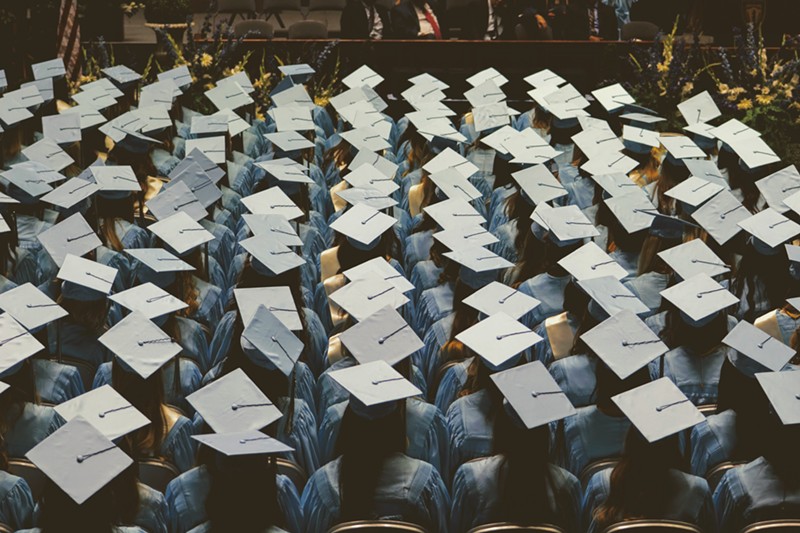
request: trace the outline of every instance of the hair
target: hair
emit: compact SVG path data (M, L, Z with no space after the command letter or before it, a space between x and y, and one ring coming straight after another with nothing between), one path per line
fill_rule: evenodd
M146 426L125 436L123 440L128 442L133 453L140 457L158 456L161 447L168 433L168 423L164 411L165 406L162 370L160 369L147 378L143 378L136 373L125 370L115 358L112 362L112 386L131 404L152 422Z
M512 284L513 288L518 288L523 282L545 271L544 264L544 252L547 244L541 240L528 228L524 233L524 239L522 247L518 255L518 259L513 271L515 277Z
M644 182L646 184L658 179L659 175L660 162L653 150L643 154L634 152L626 148L622 153L638 162L638 166L629 173L634 181Z
M337 257L340 267L337 273L343 272L364 262L378 257L382 257L388 260L392 258L401 258L402 254L399 241L396 234L393 230L389 229L382 234L379 242L375 247L370 250L361 250L353 246L343 234L337 233L334 239L333 246L338 246Z
M112 199L104 198L100 195L96 195L94 201L97 208L97 221L92 220L99 232L104 244L108 247L116 251L122 251L124 247L121 240L121 237L117 235L116 224L117 220L121 219L133 223L134 221L134 196L130 195L121 199Z
M666 214L677 213L679 209L679 203L665 195L669 190L680 183L686 180L689 176L689 170L685 165L675 164L665 159L661 166L661 170L656 187L656 194L658 202L657 208L659 212Z
M493 160L494 190L510 184L514 184L514 181L512 177L512 167L510 161L500 156L496 152Z
M474 293L477 290L464 283L458 278L455 283L453 294L453 321L448 341L440 350L440 361L451 361L464 359L470 355L470 351L462 342L457 340L455 337L478 322L478 311L472 307L464 303L464 300Z
M593 396L594 402L601 411L610 416L620 417L624 416L622 412L612 400L612 397L650 382L649 370L646 366L624 379L620 379L601 359L598 359L595 372L596 378L596 385Z
M648 234L643 240L639 257L637 274L640 275L650 272L655 272L663 274L667 274L671 272L670 268L657 254L681 243L674 240L664 238L656 235Z
M39 398L36 392L36 385L33 367L30 360L25 360L18 371L3 378L3 382L10 387L0 397L0 462L7 463L7 442L5 436L15 425L24 412L25 403L39 404ZM0 463L0 471L6 468Z
M749 307L742 319L752 322L765 310L761 307L763 301L769 310L782 307L787 296L789 288L796 286L796 282L791 278L787 256L782 253L771 255L761 255L754 249L752 245L748 244L739 263L736 274L731 285L732 292L742 300L745 296Z
M684 461L680 453L677 434L650 444L633 425L627 433L623 456L611 473L610 488L607 500L594 512L594 518L600 529L616 522L628 519L641 518L662 518L666 505L674 496L675 487L670 481L670 471L674 469L685 470Z
M783 485L786 492L800 490L800 464L797 460L796 452L800 443L800 424L784 425L775 413L771 413L766 419L762 436L763 456L771 466Z
M147 178L151 176L158 176L158 171L149 156L149 152L144 154L135 154L123 149L115 148L108 153L106 164L113 164L132 167L133 170L142 188L142 192L146 192L147 182Z
M353 159L352 149L350 144L342 139L324 154L322 161L323 170L326 170L328 167L333 166L340 171L346 168Z
M763 443L770 406L768 398L755 378L742 374L726 357L722 365L718 388L717 413L732 409L736 414L736 445L732 455L737 460L752 460L759 456Z
M430 179L428 172L423 170L419 185L422 189L422 198L420 204L420 212L424 208L438 202L436 191L436 186L432 179Z
M105 329L107 318L109 305L107 299L91 301L83 301L71 299L66 297L61 294L57 301L69 314L68 320L73 323L83 326L95 333L99 335Z
M768 165L749 173L742 169L737 161L727 167L729 172L729 182L732 189L737 189L741 190L742 196L742 203L751 213L755 213L759 210L758 205L758 201L761 196L760 192L755 183L759 180L769 175L774 167L774 165Z
M405 402L400 402L399 406L391 413L374 421L358 416L349 405L343 415L340 432L336 444L336 454L342 456L339 477L339 487L341 502L341 519L345 521L369 518L374 507L374 498L380 474L384 463L391 455L404 452L406 448Z
M16 268L17 258L16 248L17 244L17 236L15 224L15 220L7 214L3 213L0 215L11 229L11 231L0 234L0 275L7 276L15 272Z
M403 136L408 140L410 148L407 155L406 160L408 164L407 168L403 175L404 176L425 165L434 155L431 150L431 144L421 135L417 134L417 129L410 123Z
M464 384L462 388L458 393L458 397L463 397L487 389L494 392L499 397L499 393L491 380L492 371L483 363L482 357L475 355L467 370L467 376Z
M682 346L698 354L705 354L717 347L728 333L727 314L720 311L709 323L699 327L695 327L689 324L680 316L680 312L671 304L662 299L662 305L666 306L667 310L665 318L665 325L659 335L665 344L671 349Z
M509 221L513 222L517 230L517 234L515 238L514 246L519 255L523 250L527 236L531 232L530 228L531 224L531 215L535 207L524 199L519 189L508 197L505 201L505 213Z

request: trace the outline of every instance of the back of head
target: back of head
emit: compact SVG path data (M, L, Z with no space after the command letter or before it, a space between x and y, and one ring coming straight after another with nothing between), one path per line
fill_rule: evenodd
M72 533L76 531L83 533L112 533L118 521L115 511L113 492L110 484L99 491L81 505L76 504L74 500L51 481L46 487L40 502L39 525L42 533Z
M596 387L594 393L595 402L598 408L603 412L611 416L624 416L617 406L611 399L614 396L651 382L648 367L646 366L630 375L625 379L620 379L602 360L598 359L596 369Z

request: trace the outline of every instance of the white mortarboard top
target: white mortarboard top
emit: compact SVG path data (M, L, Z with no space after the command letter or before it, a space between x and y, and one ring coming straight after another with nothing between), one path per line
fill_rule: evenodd
M351 205L364 204L376 210L383 210L398 205L397 201L378 190L373 188L355 187L350 187L345 189L332 193Z
M694 141L688 137L680 135L673 135L669 136L661 136L660 140L668 152L676 159L705 158L706 154L702 149L698 147Z
M207 116L203 115L199 115L192 118L191 123L190 133L194 135L225 135L228 131L228 127L227 118L222 116L212 115Z
M168 188L163 186L159 193L144 204L159 221L168 218L179 212L186 213L192 220L198 221L206 217L207 211L197 197L184 182L178 182Z
M713 197L725 188L717 182L710 181L700 177L692 176L666 191L666 195L690 206L695 207L699 206Z
M135 311L129 314L105 333L98 340L135 372L144 379L148 378L174 357L181 352L182 348L179 344L140 312Z
M691 214L692 218L719 244L724 244L742 230L737 223L750 218L751 214L730 191L725 190L720 192L710 200Z
M800 191L800 174L795 165L791 165L756 182L756 185L764 198L770 207L780 213L784 213L790 209L784 202L784 200Z
M656 148L661 145L660 138L658 132L651 130L636 127L625 124L623 127L623 140L626 141L645 145Z
M543 69L524 78L524 81L535 88L554 85L558 86L566 83L566 80L559 75L553 72L549 69Z
M307 261L304 258L297 254L288 247L282 244L276 239L269 235L261 234L261 235L250 237L240 242L240 245L259 262L269 269L273 274L277 275L301 266Z
M8 233L12 230L4 218L0 217L0 234ZM13 202L8 202L11 203L15 203Z
M37 106L42 105L45 101L43 95L36 84L28 84L6 94L5 96L9 98L14 98L21 102L31 110Z
M410 301L391 281L377 278L356 279L340 288L329 296L330 300L343 309L358 321L363 320L381 308L389 305L396 310Z
M59 144L70 144L80 141L82 136L81 131L80 116L73 113L71 114L64 114L42 117L42 126L43 136Z
M478 273L509 268L515 265L504 258L485 248L481 247L473 247L447 252L442 255L473 271Z
M50 184L67 179L63 174L48 167L48 166L36 161L26 161L11 165L11 169L4 174L20 172L25 172L25 184L41 183L34 180L38 179L44 180L45 183ZM12 181L13 177L8 180Z
M340 334L339 339L358 362L364 364L378 360L384 361L390 365L394 365L425 346L402 316L391 305L382 308Z
M31 168L27 168L15 166L15 167L2 173L2 176L14 185L33 197L37 197L45 194L53 190L44 176L38 175L36 171Z
M780 371L795 355L796 351L771 335L743 319L728 334L721 342L756 362L772 372Z
M470 77L466 80L472 87L476 87L490 80L495 83L497 87L501 87L510 81L494 68L490 67L481 71Z
M68 315L67 311L30 283L26 283L0 294L0 308L13 317L28 330L33 330Z
M713 99L706 90L684 101L677 106L679 111L688 124L704 123L721 116L721 112L718 108Z
M6 73L4 69L0 69L0 91L3 91L8 88L8 84L7 77Z
M438 87L443 90L448 89L449 85L430 74L426 72L415 76L407 80L414 85L425 84L434 85Z
M218 182L226 173L213 161L200 150L195 149L193 150L186 150L187 155L169 174L170 179L177 177L185 168L193 163L197 163L214 183Z
M578 285L593 301L589 309L595 303L600 306L605 313L612 316L624 310L637 314L648 313L649 309L644 303L619 280L610 276L603 277L577 281Z
M513 173L512 176L520 187L535 204L547 202L568 195L567 191L549 170L545 165L534 165Z
M609 86L595 90L591 93L600 104L610 113L623 108L627 104L631 104L635 103L635 99L627 92L621 84L616 83Z
M282 132L269 133L264 135L268 140L282 150L288 152L313 148L314 144L301 134L295 131L286 131Z
M628 276L628 272L605 252L595 242L588 242L581 247L558 261L558 264L573 276L577 280L585 280L600 277L610 276L620 280Z
M340 137L359 150L365 150L375 152L389 148L390 146L377 129L370 127L361 127L346 131L340 132Z
M509 150L505 146L505 142L520 135L519 131L510 126L504 126L490 134L485 136L480 139L481 143L493 149L497 152L503 154L508 154Z
M386 362L382 360L376 360L367 363L330 372L329 376L333 379L359 401L368 407L404 399L415 396L421 395L421 391Z
M212 382L185 398L214 432L220 433L259 430L271 424L282 417L282 413L248 376L240 367Z
M478 167L455 151L448 147L433 158L424 165L422 168L430 174L434 174L450 168L457 170L464 178L469 178L479 171Z
M230 82L218 86L205 92L206 96L215 106L218 110L229 109L233 110L246 105L252 104L254 101L242 87L237 82Z
M148 229L176 251L179 255L216 238L209 231L192 219L189 215L182 211L179 211L173 215L163 219L149 226Z
M367 245L372 243L377 239L386 231L394 226L397 221L392 217L374 209L364 204L359 204L352 207L330 225L330 228L362 244Z
M461 226L456 226L433 234L434 238L452 251L460 251L469 248L484 247L499 242L499 239L491 232L479 225L465 225Z
M0 99L0 119L5 125L10 126L18 123L32 117L33 115L22 101L14 97L9 97L7 95Z
M390 178L394 178L399 167L400 166L379 155L369 151L362 151L364 150L358 152L351 162L348 167L352 171L365 164L369 164L379 171L384 176Z
M80 213L76 213L65 220L39 234L38 238L40 242L57 265L61 267L67 255L72 254L78 256L82 256L103 244Z
M785 371L781 372L769 372L757 373L755 376L764 391L772 406L784 425L789 425L800 424L800 409L797 408L800 401L800 373L791 371Z
M200 151L213 162L217 164L221 164L225 163L226 152L225 145L225 136L216 136L214 137L207 137L191 139L187 139L185 145L185 152L190 153L195 149Z
M296 85L276 93L272 92L271 99L275 106L280 107L296 107L313 108L315 105L307 91L303 85Z
M516 114L516 112L510 108L503 102L499 102L477 106L472 109L473 124L476 131L481 132L501 127L509 124L509 120L510 114Z
M270 236L284 246L302 246L303 242L292 225L287 218L281 215L242 214L242 218L254 236L265 234Z
M646 195L643 190L624 173L609 173L605 174L596 174L591 177L603 190L607 194L611 197L622 196L630 194L642 194Z
M167 251L162 248L142 248L138 249L126 249L125 251L135 259L154 271L158 273L182 271L192 271L196 269L193 266Z
M485 286L462 301L486 316L491 316L501 312L517 320L541 304L540 301L519 291L499 282L495 281Z
M56 406L55 410L64 420L68 422L79 416L83 418L108 439L114 440L148 425L151 421L112 387L107 384L66 401Z
M83 90L70 96L78 105L91 107L98 110L103 110L116 104L116 100L112 94L101 86L95 86L94 88L87 90Z
M730 268L700 239L694 239L658 253L658 257L671 267L680 278L685 280L702 273L712 277L730 272Z
M276 186L252 195L242 198L242 202L252 214L276 214L281 215L290 220L303 216L303 212L283 191L280 187Z
M163 109L170 109L173 104L175 95L175 86L170 82L158 82L153 84L143 87L139 96L139 108L159 107Z
M115 81L120 84L126 84L141 80L141 75L135 71L124 65L116 65L114 66L101 69L104 74Z
M8 312L0 314L0 350L0 375L31 356L44 349L43 345L9 314Z
M491 378L500 391L527 428L532 429L574 415L576 411L566 394L561 389L543 364L538 360L524 365L492 374Z
M414 102L409 102L416 111L420 111L425 113L432 117L455 117L457 114L443 102L439 101L418 101Z
M580 337L594 353L621 379L625 379L658 357L670 350L649 327L635 314L628 310L622 310L599 324Z
M239 71L225 78L223 78L217 81L217 86L224 86L228 84L237 83L247 94L252 94L255 90L250 79L245 71Z
M464 200L456 198L452 198L424 207L423 211L433 218L439 226L446 230L467 226L473 228L475 228L486 221L483 216L468 203Z
M22 150L22 154L30 160L39 162L56 171L60 171L74 162L71 156L65 152L53 141L49 139L43 139Z
M242 334L242 341L247 341L257 352L257 360L267 359L262 363L253 361L261 366L266 365L270 367L279 369L284 375L289 376L293 371L296 363L304 348L303 344L281 320L264 305L260 305Z
M124 96L124 93L117 88L112 82L111 80L105 78L101 78L91 83L81 85L80 90L90 92L97 89L101 89L114 99Z
M282 107L276 107L268 111L275 121L278 132L287 131L305 131L314 130L315 126L312 117L310 108L299 106L286 106Z
M678 387L667 376L612 397L613 401L647 440L652 443L694 426L706 419Z
M71 179L47 194L41 197L41 200L65 209L69 209L96 193L100 188L96 183L76 177Z
M605 202L608 208L623 227L625 231L631 234L646 229L650 228L658 211L647 196L634 192L634 193L622 196L618 196L606 199Z
M110 296L109 299L117 303L128 310L139 312L147 318L151 320L164 315L187 308L187 304L161 288L149 282L147 282Z
M259 307L265 305L268 310L289 329L293 331L301 331L303 327L290 287L285 286L273 287L234 288L234 296L244 325L248 326Z
M367 162L355 169L352 169L346 174L342 178L354 187L369 187L377 190L384 195L390 195L400 187L394 180L393 177L388 177L384 175L377 169Z
M505 313L501 312L488 317L457 335L456 339L463 343L485 360L491 368L499 368L520 353L543 339L539 335Z
M606 120L600 119L590 116L581 116L577 119L582 130L600 130L608 132L613 132L613 130Z
M179 174L164 185L162 190L169 190L179 184L185 185L197 199L204 208L208 208L222 197L222 191L216 187L214 183L204 171L195 162L188 166ZM192 200L187 195L186 201Z
M730 145L740 139L752 139L761 135L757 130L753 129L736 119L732 119L713 129L711 133L723 142Z
M302 165L288 158L259 162L255 165L262 168L279 181L287 183L314 184L314 181L306 175L307 169Z
M367 65L363 65L341 80L348 88L352 88L366 86L373 88L382 82L385 79Z
M683 129L688 132L712 141L716 141L716 138L713 132L715 128L714 126L704 123L697 123L684 127Z
M624 154L613 151L598 153L592 158L580 167L583 170L592 175L600 174L619 173L626 174L638 166L639 164L636 160Z
M750 169L756 169L769 164L779 162L780 158L764 140L760 136L747 139L737 139L728 143Z
M193 82L191 73L186 65L183 65L157 74L158 81L171 80L178 88L187 87Z
M71 254L66 256L56 278L66 281L106 294L110 293L112 287L118 271L117 269L80 257Z
M216 119L227 121L227 132L233 137L241 133L249 128L250 124L233 111L228 109L223 109L212 115Z
M359 102L365 102L372 104L366 91L367 87L357 87L342 92L330 98L330 102L338 113L347 108Z
M482 193L471 183L455 168L449 168L429 175L429 177L440 190L449 198L460 198L466 201L471 201L482 197Z
M698 322L717 312L738 303L739 299L705 273L700 273L680 283L662 291L661 296L677 307L681 311L690 317L693 321Z
M473 108L496 103L504 101L507 97L500 87L491 80L487 80L465 92L464 95Z
M52 101L54 97L53 78L47 78L40 80L36 80L20 84L20 89L27 89L31 87L35 87L43 103Z
M585 155L590 159L610 153L621 152L625 147L621 140L617 136L614 132L603 129L588 129L573 135L572 140Z
M90 170L101 191L140 191L141 188L134 172L130 166L92 166Z
M578 239L590 238L599 235L598 231L581 210L575 205L559 207L541 213L542 218L551 231L559 241L567 241Z
M34 78L37 80L64 76L66 72L62 58L56 58L54 59L37 63L31 66Z
M88 421L81 416L77 416L45 439L27 453L26 457L43 473L65 492L76 504L81 505L109 483L132 464L133 460L115 445Z
M399 292L406 293L416 287L382 257L377 257L362 263L343 272L346 278L350 281L378 279L390 282Z
M192 439L228 457L264 455L275 455L295 451L293 448L274 438L255 430L227 433L218 433L199 435L193 435Z
M774 248L800 234L800 225L779 213L771 208L768 208L738 223L740 227L761 241Z
M278 68L285 76L290 78L295 83L302 84L309 80L316 72L310 65L303 63L302 64L284 65L279 66Z

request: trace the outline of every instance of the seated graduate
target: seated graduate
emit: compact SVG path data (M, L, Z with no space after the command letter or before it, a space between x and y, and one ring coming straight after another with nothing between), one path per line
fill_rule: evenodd
M8 472L8 458L2 434L0 431L0 523L8 526L13 530L22 529L31 525L33 516L34 502L30 488L25 480ZM0 382L0 395L7 391L10 386Z
M715 521L711 495L705 479L685 473L684 462L680 449L677 433L701 422L704 417L684 394L666 377L615 396L614 401L633 423L626 438L624 453L616 467L595 473L587 486L583 504L583 526L591 533L598 532L615 523L633 519L667 519L695 524L705 531L715 531Z
M798 517L800 510L800 472L796 458L797 447L800 442L800 420L797 407L797 392L800 375L793 371L759 373L756 377L768 398L772 409L764 432L760 434L761 456L743 466L731 469L725 474L714 492L714 504L717 510L717 520L721 531L737 531L754 522Z
M311 477L305 488L302 498L305 532L325 531L337 523L359 520L391 519L417 523L429 531L443 533L448 530L446 517L450 507L450 499L441 476L431 465L405 455L406 437L403 403L398 401L421 394L419 390L383 361L374 361L369 363L332 372L330 376L351 393L350 403L344 415L337 445L339 457L321 468Z
M574 413L574 408L539 361L494 374L492 378L504 395L503 409L498 411L494 421L494 456L464 463L456 472L453 482L453 505L451 511L451 531L461 533L483 524L498 522L510 522L523 525L547 523L557 525L569 532L579 532L578 520L582 488L577 478L565 470L548 462L550 442L549 423Z

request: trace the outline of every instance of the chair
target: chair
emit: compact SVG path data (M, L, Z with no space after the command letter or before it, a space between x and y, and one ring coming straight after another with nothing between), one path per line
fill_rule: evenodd
M619 458L607 458L605 459L601 459L590 463L582 470L579 477L583 488L586 488L593 475L606 469L615 467L619 461Z
M328 531L328 533L427 533L425 529L418 525L407 522L374 520L375 521L358 521L342 523L335 526Z
M651 41L655 40L661 29L656 24L646 21L634 21L625 24L622 28L621 33L621 40L625 41L634 40Z
M724 475L727 471L748 463L745 461L740 461L738 462L724 462L717 465L707 472L705 477L712 493L713 493Z
M774 520L759 522L750 525L743 529L740 533L789 533L793 531L800 531L800 519L783 519L779 520Z
M697 526L689 523L666 520L632 520L611 525L604 530L603 533L676 533L680 532L689 533L704 533Z
M59 362L63 364L75 367L79 373L84 386L84 389L88 391L92 389L93 384L97 368L93 365L83 360L63 356Z
M315 20L305 20L296 22L288 28L288 39L326 39L328 35L328 31L327 27L323 22Z
M270 16L274 16L280 28L285 30L286 26L283 20L282 15L286 13L294 13L302 18L300 0L264 0L263 9L266 16L265 20L269 20Z
M139 478L140 482L162 493L166 492L167 484L181 474L175 466L168 462L160 459L150 458L152 459L142 459L138 461L139 473Z
M508 533L517 532L540 533L566 533L563 529L557 526L547 524L526 526L508 523L495 523L483 525L472 529L467 533Z
M249 33L247 38L252 39L272 39L274 35L274 29L271 23L264 20L243 20L236 23L233 29L235 37L241 37Z
M13 531L9 526L0 523L0 533L12 533Z
M308 475L302 467L295 463L287 459L281 458L276 458L277 472L278 474L287 476L293 483L297 489L298 494L302 494L304 488L308 479Z
M8 462L8 472L18 477L24 478L32 492L34 501L38 501L42 495L48 482L46 475L27 459L19 458L10 458Z
M257 9L255 0L217 0L217 9L215 15L215 22L217 16L221 14L230 14L230 18L228 22L229 27L232 25L237 15L245 19L245 15L251 18L255 16Z
M341 16L346 4L346 0L310 0L309 9L307 20L316 20L325 23L329 34L337 34L341 33Z
M447 16L445 22L451 35L456 35L462 38L467 15L467 8L471 0L445 0L445 11Z
M698 406L698 410L705 416L714 415L717 411L717 404L706 404Z

